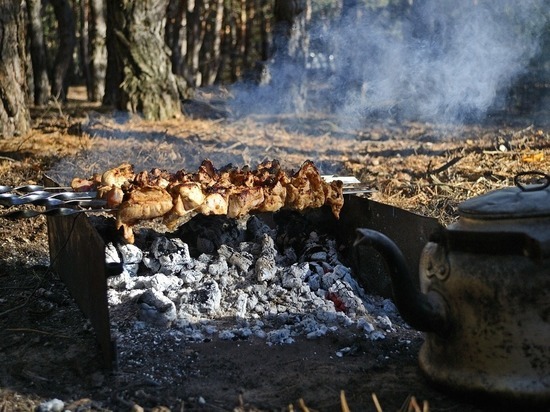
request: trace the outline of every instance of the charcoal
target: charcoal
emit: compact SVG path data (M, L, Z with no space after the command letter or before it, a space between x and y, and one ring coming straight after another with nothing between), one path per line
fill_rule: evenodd
M231 331L227 330L224 330L219 333L218 337L223 340L231 340L236 338L236 334Z
M303 284L304 278L305 280L309 273L309 265L304 263L299 264L294 264L287 268L282 270L281 277L281 283L284 288L289 289L295 289L300 288Z
M147 267L152 273L156 273L161 271L161 265L159 261L153 255L149 256L148 254L143 257L142 261L146 268Z
M360 317L357 321L357 328L363 331L368 334L374 331L375 329L372 322L368 320L368 319L364 317Z
M157 273L150 278L150 287L156 291L163 292L172 289L176 289L180 287L183 283L182 279L176 276L172 275L166 275L162 273Z
M225 259L220 256L214 261L208 265L208 273L215 278L218 278L228 273L228 267L227 260Z
M265 234L273 238L276 230L270 228L266 223L256 216L251 216L247 221L246 229L248 237L254 242L259 241Z
M294 342L294 338L291 335L291 330L287 328L284 328L272 331L267 333L267 337L266 339L268 344L289 344Z
M247 273L249 269L253 263L253 257L249 253L243 252L238 252L234 251L227 259L228 263L238 269L240 273Z
M56 398L48 401L44 402L37 406L36 411L39 412L60 412L64 411L64 402Z
M174 238L159 234L143 239L143 245L106 246L106 261L116 263L118 258L124 265L123 272L108 278L108 301L111 306L124 304L137 305L139 314L135 327L177 328L183 339L195 342L203 342L215 336L221 339L238 340L254 338L264 339L268 345L291 344L297 335L301 335L308 339L316 339L336 331L341 327L355 326L368 340L383 339L394 326L389 316L397 316L396 307L390 302L367 296L353 277L351 269L340 261L336 242L325 235L312 231L305 233L296 230L305 225L298 215L289 213L290 221L285 223L279 218L278 229L273 229L256 216L249 218L246 223L216 217L199 219L206 227L200 227L198 221ZM281 244L281 227L285 227L291 237Z
M256 279L260 282L272 280L276 276L278 268L277 267L274 258L269 256L260 256L256 261L255 268L254 270Z
M239 293L236 303L236 318L240 319L244 319L247 311L246 312L247 306L248 297L246 294L242 293L240 295Z
M320 289L321 285L320 276L317 274L313 274L308 277L307 283L309 287L312 291L316 291Z
M256 310L256 308L258 304L259 301L257 296L256 296L252 293L249 292L247 296L247 308L250 310Z
M107 298L109 306L114 306L118 305L122 303L122 298L121 300L120 294L113 289L108 289L107 292Z
M107 278L107 283L108 287L116 290L127 289L132 289L135 285L136 281L127 270L123 270L119 275L112 276Z
M308 339L315 339L323 336L326 335L329 330L327 326L323 324L314 323L313 327L308 332L307 328L305 331L307 340Z
M196 269L187 269L189 270L185 270L181 271L179 275L181 280L183 284L187 285L194 284L199 282L203 279L204 275L203 272L200 271Z
M158 327L169 327L176 318L176 308L174 303L160 292L153 290L148 290L142 294L138 300L140 306L139 319Z
M105 263L108 265L113 264L117 264L121 263L121 259L118 252L116 248L112 242L108 242L110 243L106 244L105 251Z
M391 321L388 316L384 315L380 315L375 318L378 320L379 324L386 328L387 331L392 331L393 329L393 325Z
M327 260L327 253L323 251L317 251L319 252L312 253L310 257L310 260L315 261L319 261L323 262Z
M276 256L276 263L280 266L284 267L289 266L296 262L298 258L294 249L294 248L290 247L285 249L283 253Z
M216 311L220 308L221 300L221 291L216 281L212 281L203 284L200 288L194 289L182 296L182 311L193 314L208 313L212 313Z
M124 244L118 246L118 250L121 256L123 265L123 270L130 274L132 276L136 276L138 272L139 268L139 263L142 261L143 253L139 248L134 245L130 244Z
M193 259L191 258L188 245L178 238L169 239L163 236L158 236L153 242L144 262L145 266L155 272L159 272L168 275L176 274L186 269L192 268L194 265Z
M195 239L195 244L196 248L199 253L214 253L221 245L229 245L233 246L245 240L246 234L246 230L240 226L238 221L222 216L208 216L198 215L189 222L186 229L189 232L188 237Z
M398 310L394 303L389 299L384 299L382 303L383 311L389 314L390 315L394 315L394 316L398 314Z

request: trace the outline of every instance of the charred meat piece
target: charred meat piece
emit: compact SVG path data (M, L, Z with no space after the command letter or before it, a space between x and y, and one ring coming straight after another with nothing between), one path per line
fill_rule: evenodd
M287 190L280 181L277 181L273 184L263 186L264 201L258 206L257 211L260 212L274 212L284 208Z
M329 183L324 183L325 199L325 203L330 207L332 212L334 216L338 219L340 215L340 212L344 204L343 191L343 182L339 180L336 180Z

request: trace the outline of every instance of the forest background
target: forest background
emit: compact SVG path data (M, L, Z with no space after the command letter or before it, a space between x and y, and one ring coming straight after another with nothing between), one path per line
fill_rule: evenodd
M530 0L521 3L474 0L460 2L419 0L117 0L28 0L19 2L0 0L0 95L0 137L25 134L30 128L29 106L65 102L69 85L85 85L88 99L116 109L139 113L151 120L181 117L183 104L191 98L195 90L213 85L238 85L240 104L238 112L267 100L270 107L277 99L282 111L297 113L322 107L331 111L344 109L346 115L356 118L366 114L391 112L419 118L450 121L480 118L490 109L538 110L548 108L550 77L550 23L548 1Z

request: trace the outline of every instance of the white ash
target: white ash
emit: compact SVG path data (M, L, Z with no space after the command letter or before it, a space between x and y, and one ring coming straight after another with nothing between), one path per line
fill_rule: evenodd
M63 412L65 407L64 402L56 398L55 398L48 401L44 402L37 406L36 411L39 412Z
M180 338L189 341L208 341L214 338L239 340L253 337L264 339L267 344L291 344L299 336L315 339L343 328L352 328L370 340L384 339L386 333L396 331L389 317L398 314L391 301L368 296L353 277L351 269L341 262L336 241L314 231L310 232L299 254L290 246L278 251L275 242L277 232L253 216L237 228L231 227L229 234L218 231L198 238L195 246L200 253L197 257L191 257L189 245L179 238L160 235L149 245L139 244L139 235L136 245L116 245L109 243L106 247L106 263L122 262L123 271L119 274L108 278L108 299L115 333L122 333L119 322L133 322L131 329L158 328L159 333L177 331ZM122 312L122 308L127 308L119 321L116 314Z

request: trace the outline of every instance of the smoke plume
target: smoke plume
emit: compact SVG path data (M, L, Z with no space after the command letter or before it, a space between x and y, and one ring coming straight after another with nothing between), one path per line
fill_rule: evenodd
M518 77L525 73L539 50L541 34L550 23L548 2L544 0L529 0L518 2L511 0L433 0L415 1L398 16L389 8L361 14L351 10L339 19L328 22L313 21L309 30L310 44L307 75L308 80L307 110L317 111L328 110L348 122L374 114L388 114L413 119L442 122L458 122L482 118L490 108L503 108L508 91ZM295 63L287 63L276 54L269 68L271 80L268 84L253 87L245 82L235 87L234 113L287 113L293 110L293 96L288 94L294 78L304 78L297 73L305 68Z

